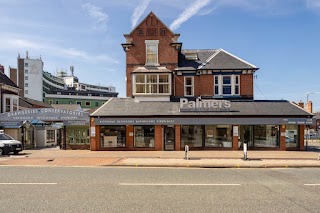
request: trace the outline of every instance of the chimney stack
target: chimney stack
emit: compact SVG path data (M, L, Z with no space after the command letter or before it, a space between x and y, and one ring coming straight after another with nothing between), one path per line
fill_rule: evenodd
M303 103L301 99L298 104L299 107L304 108L304 101Z
M4 74L5 74L5 70L3 65L0 64L0 72Z
M313 105L312 101L308 101L306 108L309 113L312 113L313 111Z

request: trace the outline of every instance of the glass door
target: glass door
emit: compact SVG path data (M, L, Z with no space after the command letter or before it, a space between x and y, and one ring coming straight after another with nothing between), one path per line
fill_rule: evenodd
M238 146L238 148L243 148L243 143L246 142L247 142L248 146L248 148L253 148L254 144L253 143L253 126L247 125L244 125L240 126L240 138Z
M167 151L174 151L175 149L175 130L174 126L165 126L164 129L164 150Z

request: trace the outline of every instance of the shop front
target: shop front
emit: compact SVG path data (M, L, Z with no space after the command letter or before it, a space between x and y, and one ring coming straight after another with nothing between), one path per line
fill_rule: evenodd
M305 111L291 103L286 101L249 101L229 102L230 109L226 110L207 110L203 111L199 110L182 110L178 102L136 102L132 99L119 99L110 101L104 107L111 107L116 110L104 115L104 110L102 107L91 115L91 150L177 150L175 151L183 150L187 144L191 150L237 150L242 149L243 143L247 143L249 149L264 150L304 150L304 125L310 125L315 122L311 114ZM130 110L124 110L123 106L130 108ZM116 108L122 105L118 111Z

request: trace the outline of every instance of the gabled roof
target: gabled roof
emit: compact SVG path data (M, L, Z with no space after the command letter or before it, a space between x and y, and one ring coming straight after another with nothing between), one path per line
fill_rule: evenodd
M0 73L0 83L2 83L9 86L17 88L19 88L8 76L1 72Z
M164 25L171 34L176 35L175 33L170 30L170 28L165 25L152 11L136 26L130 33L129 36L131 36L133 32L134 32L139 28L140 28L141 25L151 16L155 17L162 25Z
M248 69L257 70L258 68L254 65L228 52L222 49L210 49L208 50L182 50L179 56L179 70L184 70L182 69L190 70L190 67L193 67L195 69L200 69L227 70L240 69L238 70L244 69ZM199 57L195 60L186 60L185 54L195 53Z

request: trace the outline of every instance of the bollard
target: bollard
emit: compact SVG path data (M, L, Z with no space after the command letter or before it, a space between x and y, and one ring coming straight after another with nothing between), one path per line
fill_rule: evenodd
M243 160L248 160L247 155L247 143L245 142L243 143L243 147L244 155Z
M185 159L188 160L189 159L188 155L189 151L189 146L187 145L185 145Z

